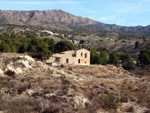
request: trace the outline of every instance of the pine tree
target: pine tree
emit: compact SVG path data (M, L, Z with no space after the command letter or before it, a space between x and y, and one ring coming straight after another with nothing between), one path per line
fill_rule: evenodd
M115 66L119 66L119 59L116 53L117 52L112 52L110 55L109 59L109 63L115 65Z

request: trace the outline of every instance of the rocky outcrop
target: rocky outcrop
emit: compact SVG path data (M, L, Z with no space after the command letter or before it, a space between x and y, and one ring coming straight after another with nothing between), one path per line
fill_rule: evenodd
M36 61L31 57L27 55L23 55L21 56L6 58L1 59L0 66L0 74L3 75L13 76L21 74L27 74L37 69L38 68L40 72L40 67L41 69L43 65L45 68L46 69L49 67L45 64L41 62L37 61Z

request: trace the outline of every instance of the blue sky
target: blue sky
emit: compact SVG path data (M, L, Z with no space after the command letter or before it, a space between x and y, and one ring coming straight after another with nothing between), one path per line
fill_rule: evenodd
M87 17L94 20L104 23L111 24L115 24L123 26L134 26L141 25L143 26L150 25L150 0L0 0L0 10L47 10L58 9L62 9L62 10L78 16Z

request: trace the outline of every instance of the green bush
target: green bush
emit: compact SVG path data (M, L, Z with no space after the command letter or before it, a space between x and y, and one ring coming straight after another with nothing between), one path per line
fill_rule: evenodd
M133 73L137 76L141 77L142 76L150 76L150 67L148 66L143 66L145 67L141 66L142 67L138 66L135 68L136 69L129 71Z
M79 44L80 43L81 44L85 43L85 40L80 40Z
M115 65L115 66L119 66L119 59L116 52L115 51L111 53L109 59L109 63Z
M125 53L121 53L120 56L120 61L121 59L123 63L129 62L131 60L131 56L130 53L124 54Z
M133 70L137 67L136 66L134 62L130 60L131 61L126 62L123 66L124 69L129 70Z
M104 65L106 65L108 63L108 59L107 56L108 58L108 53L105 51L101 51L100 56L101 60L101 64Z
M141 50L138 56L138 58L141 64L146 65L150 65L150 49L143 49L145 50Z
M140 42L138 41L136 42L135 43L135 49L136 49L140 46Z
M101 97L101 98L104 103L104 108L107 108L112 109L110 108L114 109L117 108L121 101L122 100L118 97L111 94L107 94L109 95L105 95Z
M62 40L62 41L57 42L55 46L55 52L59 52L57 53L69 50L71 50L75 49L75 47L71 42L66 40Z

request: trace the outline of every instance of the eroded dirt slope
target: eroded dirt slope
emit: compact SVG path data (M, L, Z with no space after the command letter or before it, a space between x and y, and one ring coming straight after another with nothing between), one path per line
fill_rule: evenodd
M135 76L119 67L119 68L115 67L111 65L104 66L98 65L84 66L62 65L57 67L53 67L46 64L40 61L37 61L30 57L25 55L21 56L17 56L7 57L1 58L0 70L1 76L1 98L0 110L7 113L123 113L130 112L145 113L149 113L150 99L149 93L150 91L150 80L148 77L138 78Z

